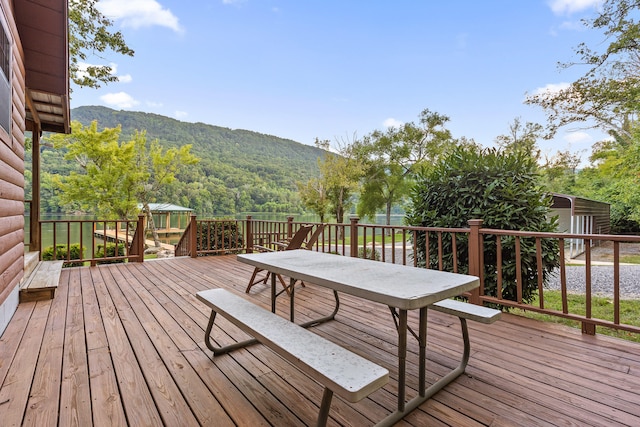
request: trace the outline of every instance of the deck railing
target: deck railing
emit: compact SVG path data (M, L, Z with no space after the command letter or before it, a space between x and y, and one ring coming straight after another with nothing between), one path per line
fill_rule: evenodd
M640 236L574 234L564 233L540 233L482 228L482 220L470 220L467 228L452 228L393 226L360 223L358 218L352 218L348 224L326 224L324 231L315 244L313 250L407 265L424 266L454 272L461 272L481 277L480 288L466 295L471 303L497 305L507 308L517 308L581 322L583 333L595 335L596 325L631 332L640 333L640 327L623 323L620 302L626 296L621 292L620 247L622 243L640 245ZM237 221L235 227L240 231L234 244L208 251L212 253L252 252L254 245L264 246L291 237L303 222L296 222L292 216L285 221L272 221L256 220L249 216L245 220ZM539 282L532 304L523 299L523 260L520 249L524 241L536 247L535 268ZM599 295L595 290L594 268L608 269L607 282L598 287L607 289L606 293L611 299L610 307L613 321L596 318L593 314L594 298ZM503 279L503 271L509 267L502 259L504 241L514 241L516 290L513 299L502 294L507 285ZM559 252L553 256L559 261L555 272L557 285L552 289L542 281L543 258L542 241L552 241ZM199 239L210 239L193 232L201 221L192 216L191 228L176 247L176 255L191 256L205 255L207 251L198 248L192 244ZM577 292L568 286L569 266L572 272L584 274L584 287L579 292L584 301L584 312L571 312L569 308L569 294ZM495 282L490 287L485 276L485 250L492 238L496 253ZM595 265L591 258L592 247L603 244L612 245L611 262L606 266ZM545 306L545 294L550 291L560 291L562 309L554 310ZM585 249L582 260L569 259L566 249L578 241ZM424 245L424 260L415 256L417 241ZM230 220L206 220L221 227ZM211 230L212 226L201 226L200 229ZM493 295L487 289L494 289ZM631 286L640 287L637 283Z
M191 216L190 221L179 241L175 246L175 256L189 256L193 257L216 254L225 254L242 252L246 250L246 241L245 236L247 235L246 226L247 222L233 219L207 219L197 220L195 216Z
M140 215L137 220L40 220L40 242L43 242L42 233L50 233L51 244L40 248L40 257L55 260L63 260L65 265L71 266L88 264L95 265L100 263L117 262L144 262L144 216Z
M326 224L323 232L314 245L313 250L407 265L420 266L471 274L481 278L480 288L466 295L471 303L490 304L536 312L580 322L584 333L595 334L597 325L640 334L640 327L624 323L620 301L629 297L622 291L623 287L640 288L638 283L623 283L621 271L620 244L640 244L640 236L604 235L558 233L540 233L482 228L482 220L470 220L468 228L452 228L391 226L359 223L358 218L352 218L348 224ZM66 265L80 265L122 261L143 262L144 248L144 223L142 215L135 221L73 220L42 220L40 229L48 229L54 250L49 249L51 259L63 259ZM189 224L175 250L175 256L197 256L246 252L252 252L255 245L268 246L272 243L291 237L304 222L296 222L292 216L285 221L256 220L249 216L243 220L222 219L216 220L200 220L192 216ZM532 242L537 249L536 260L537 277L541 279L543 264L542 241L553 241L557 250L556 286L552 290L540 279L533 304L523 300L522 259L519 249L521 242ZM515 241L516 291L513 297L507 298L502 292L506 285L502 278L506 263L502 259L502 242L508 240ZM578 272L582 280L579 292L585 309L579 313L570 311L569 296L577 291L569 286L570 270L575 276ZM484 258L487 244L492 238L496 249L495 283L486 283ZM594 318L594 300L603 290L610 299L609 307L612 320ZM592 248L605 244L611 246L611 262L606 266L596 265L592 260ZM546 294L550 290L560 291L561 309L550 309L546 304ZM583 261L568 258L566 249L577 242L584 248ZM120 241L122 252L104 248ZM598 273L607 269L606 279L595 275L596 268ZM417 241L424 245L422 251L416 251ZM424 254L423 260L414 255L419 252ZM41 247L41 254L48 248ZM638 298L639 289L633 297ZM492 294L487 289L496 289Z

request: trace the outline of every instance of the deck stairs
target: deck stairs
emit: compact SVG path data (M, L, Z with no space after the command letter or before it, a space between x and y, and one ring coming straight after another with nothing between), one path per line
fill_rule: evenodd
M62 269L63 261L39 261L39 252L27 252L25 255L25 274L24 279L20 287L19 298L20 302L38 301L51 299L55 296L55 292L58 285L60 274Z

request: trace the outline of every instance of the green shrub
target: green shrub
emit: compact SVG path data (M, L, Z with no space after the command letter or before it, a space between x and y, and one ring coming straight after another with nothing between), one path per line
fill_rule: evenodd
M108 258L126 255L124 243L118 243L117 245L114 243L106 243L106 257ZM98 245L96 249L95 258L101 258L105 256L105 245ZM97 264L122 263L124 262L124 259L110 259L112 260L98 261Z
M407 223L414 226L457 228L468 228L468 219L482 219L484 228L538 232L549 232L557 230L557 218L549 218L551 199L537 184L537 166L534 159L523 153L504 154L494 149L461 148L434 165L431 169L420 176L413 191L411 205L407 215ZM521 238L521 261L523 281L523 300L527 302L533 298L538 286L535 238ZM516 277L515 238L502 236L502 253L503 299L517 300ZM484 236L484 287L486 295L497 296L497 273L496 236ZM557 240L543 239L542 243L543 265L542 274L544 283L560 261ZM456 240L459 273L468 273L468 236L457 233ZM444 271L453 271L453 253L451 237L446 232L442 239ZM429 268L438 269L438 239L434 234L429 236ZM426 266L425 233L418 233L415 257L419 266Z
M234 220L225 220L221 221L199 221L197 229L197 251L217 251L216 254L224 254L240 252L244 246L243 236L238 226L238 222Z
M360 258L369 259L373 260L380 261L381 258L380 253L378 250L372 250L371 248L367 247L362 247L358 249L358 257Z
M54 250L53 246L49 246L43 250L41 256L43 261L58 260L80 260L83 258L83 254L80 248L80 244L73 244L69 246L69 250L67 251L67 244L57 244L55 252L55 259L54 256ZM69 267L76 266L81 266L85 263L81 262L72 262L64 264Z

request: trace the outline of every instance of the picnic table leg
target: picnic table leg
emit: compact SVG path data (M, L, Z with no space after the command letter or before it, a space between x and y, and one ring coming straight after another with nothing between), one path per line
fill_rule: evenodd
M326 426L329 414L333 393L329 388L325 388L324 391L319 413L317 421L317 426L322 427Z
M311 320L299 325L306 328L308 327L315 326L328 321L334 320L337 313L339 309L339 304L340 306L338 292L334 290L333 292L334 296L335 304L334 309L331 314L320 318Z
M255 344L258 342L255 338L242 341L222 347L218 347L214 346L210 339L210 335L215 319L217 313L212 309L207 327L205 333L205 344L209 350L213 352L215 356L227 353L236 349L245 347L249 345Z
M422 307L419 311L419 337L418 341L419 343L419 395L423 397L425 396L426 382L426 353L427 331L427 307Z
M293 324L294 320L295 304L295 284L296 280L292 278L290 278L290 320Z
M399 310L398 335L398 403L397 407L399 412L404 411L405 405L406 372L407 335L407 310L403 309Z
M405 397L405 378L404 361L399 360L398 389L398 409L375 425L379 427L391 427L443 388L454 380L464 372L468 363L470 352L470 343L466 319L459 318L461 326L464 349L459 365L426 389L425 390L424 376L426 376L426 345L427 309L421 309L420 314L420 321L418 338L420 349L420 376L419 395L406 402L404 401ZM400 360L402 353L406 354L406 343L407 331L411 329L407 327L406 314L406 310L398 310L390 309L394 314L394 318L398 332L398 355Z
M300 324L300 326L307 328L313 326L332 320L334 320L340 306L338 291L333 291L335 303L334 310L329 315L308 321ZM295 301L295 287L293 286L298 279L290 278L290 321L294 323ZM283 292L277 293L276 288L276 278L273 273L271 276L271 310L274 314L276 311L276 298Z

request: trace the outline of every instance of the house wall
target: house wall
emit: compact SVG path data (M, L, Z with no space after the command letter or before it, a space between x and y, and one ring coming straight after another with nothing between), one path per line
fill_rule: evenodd
M18 34L13 15L12 3L8 0L0 0L0 17L10 39L12 56L10 65L11 109L10 133L0 127L0 335L3 331L18 305L19 284L24 275L24 156L25 108L25 85L23 57ZM7 102L6 98L0 100L0 102Z

